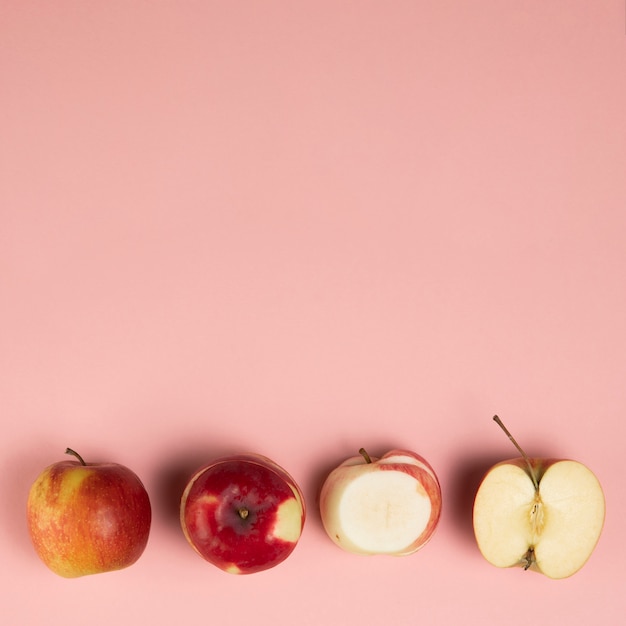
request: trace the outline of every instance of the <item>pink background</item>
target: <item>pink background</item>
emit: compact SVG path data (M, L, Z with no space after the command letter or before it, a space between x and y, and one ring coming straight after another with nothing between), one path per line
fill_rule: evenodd
M38 2L0 1L0 400L1 406L0 617L4 624L346 624L619 624L625 611L624 574L626 359L626 26L624 1L316 1ZM471 527L471 505L481 471L516 452L491 419L497 411L531 454L572 457L591 466L605 488L608 512L603 536L586 568L565 581L490 566L477 552ZM155 515L148 548L137 564L121 572L65 581L42 566L28 541L24 511L28 487L43 467L62 458L69 445L91 460L113 460L129 466L146 482ZM262 452L292 472L304 490L310 511L302 540L288 561L273 570L246 577L228 576L203 561L185 544L176 517L183 476L217 455L242 451ZM325 473L363 445L374 455L401 446L425 455L438 472L444 495L443 519L430 545L402 559L351 556L334 547L322 530L314 499Z

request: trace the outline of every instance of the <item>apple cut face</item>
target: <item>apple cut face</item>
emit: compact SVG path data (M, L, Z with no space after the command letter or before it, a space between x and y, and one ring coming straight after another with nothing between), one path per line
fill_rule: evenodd
M540 483L540 494L546 505L546 513L548 517L541 540L535 548L535 556L539 570L551 578L564 578L578 571L592 554L601 533L605 516L605 505L604 496L600 485L594 474L582 464L571 461L562 461L548 468Z
M339 515L345 533L359 550L365 553L390 554L402 554L412 551L412 545L416 539L427 526L431 516L432 504L426 493L421 494L416 488L416 481L411 475L401 472L376 472L365 474L354 480L346 487L341 500Z
M603 526L605 511L604 495L596 477L588 468L578 462L565 460L550 463L541 476L537 491L527 470L515 461L501 463L488 472L476 495L473 518L475 535L479 549L487 561L498 567L523 566L540 572L551 578L558 579L571 576L583 566L595 548Z

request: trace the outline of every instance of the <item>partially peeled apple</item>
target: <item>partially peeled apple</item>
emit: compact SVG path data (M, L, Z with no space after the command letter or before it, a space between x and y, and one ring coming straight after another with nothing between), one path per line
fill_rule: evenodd
M441 490L435 472L425 459L413 452L404 450L392 450L379 458L371 457L362 448L359 455L349 458L333 470L325 480L320 493L320 513L325 530L332 541L347 552L366 555L381 554L400 556L411 554L425 545L435 532L441 513Z
M487 561L496 566L504 568L518 566L539 572L553 579L567 578L580 570L590 557L600 537L605 517L605 499L600 483L591 470L579 462L568 460L529 458L508 431L497 415L493 417L511 440L522 456L518 458L498 463L487 472L476 494L473 512L473 523L476 540L480 551Z
M242 454L217 459L196 471L187 484L181 499L180 518L184 535L191 546L200 556L224 571L234 574L251 574L272 568L282 562L291 554L300 538L306 517L304 497L296 481L281 467L267 457L257 454Z

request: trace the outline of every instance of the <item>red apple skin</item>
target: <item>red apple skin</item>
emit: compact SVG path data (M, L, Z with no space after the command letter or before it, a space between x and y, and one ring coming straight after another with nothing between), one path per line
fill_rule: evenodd
M27 505L27 519L30 536L38 556L56 574L69 578L117 570L130 566L138 560L147 545L151 523L151 508L148 495L139 477L126 467L115 463L87 464L67 460L50 465L37 477L30 490Z
M442 499L441 488L433 468L422 456L412 451L401 449L395 449L386 453L381 457L371 457L369 463L361 454L348 458L330 473L325 482L320 493L320 500L319 504L323 520L325 511L329 506L328 502L330 493L337 487L340 482L350 482L359 471L397 471L406 473L414 477L427 493L431 501L431 514L426 528L404 552L396 556L411 554L420 549L430 541L438 525L441 515ZM408 457L411 461L393 463L379 462L392 457L404 457ZM337 543L331 533L330 537Z
M306 515L303 495L295 480L282 468L266 457L256 454L242 454L218 459L198 470L189 481L181 500L181 523L186 539L198 554L222 570L235 574L249 574L272 568L286 559L294 549L302 531ZM289 537L281 537L278 521L280 510L289 510L292 530ZM248 513L244 520L239 513L243 508Z

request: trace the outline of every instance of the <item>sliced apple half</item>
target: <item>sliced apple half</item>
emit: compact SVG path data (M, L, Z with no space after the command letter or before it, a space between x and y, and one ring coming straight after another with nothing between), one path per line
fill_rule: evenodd
M600 483L591 470L581 463L570 460L544 459L531 459L526 456L499 419L495 418L522 454L522 458L501 462L488 471L479 488L474 502L473 521L475 536L479 549L486 560L498 567L518 566L540 572L553 579L566 578L577 572L589 559L600 537L605 517L605 499Z

